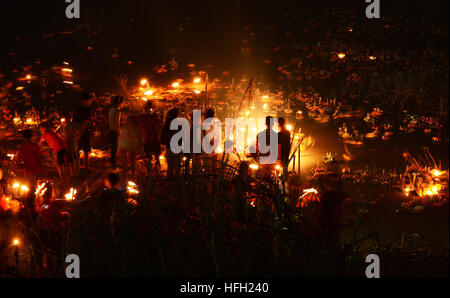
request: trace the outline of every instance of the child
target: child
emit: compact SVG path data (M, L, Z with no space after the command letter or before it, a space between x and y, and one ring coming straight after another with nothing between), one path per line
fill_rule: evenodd
M73 117L69 117L69 122L67 122L65 129L64 142L65 140L66 154L67 161L69 164L69 166L72 177L79 175L79 161L78 144L78 140L79 134L81 127L78 123L73 121Z
M41 139L40 144L46 142L51 149L52 149L54 158L56 158L56 168L61 181L62 179L62 172L61 168L64 164L65 158L65 151L66 153L64 141L53 131L47 123L42 123L39 128L41 133Z

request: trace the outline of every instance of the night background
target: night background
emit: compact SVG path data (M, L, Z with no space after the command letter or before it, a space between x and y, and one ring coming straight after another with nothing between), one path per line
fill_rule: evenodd
M81 19L67 19L65 0L5 1L0 5L0 278L30 278L65 277L65 255L75 253L81 258L81 277L206 277L229 278L262 277L326 278L333 277L365 278L367 254L378 254L381 261L380 277L448 277L448 156L449 128L448 117L449 43L448 0L381 1L380 19L365 17L368 4L363 0L330 1L214 0L121 1L81 0ZM165 140L172 135L168 127L172 118L185 117L191 122L192 109L201 109L203 118L211 109L217 119L283 117L287 125L274 130L288 133L287 145L278 139L279 148L288 152L271 167L259 164L260 153L250 152L264 126L245 131L248 144L244 153L224 154L221 143L214 154L174 154ZM38 170L29 170L34 149L40 150Z

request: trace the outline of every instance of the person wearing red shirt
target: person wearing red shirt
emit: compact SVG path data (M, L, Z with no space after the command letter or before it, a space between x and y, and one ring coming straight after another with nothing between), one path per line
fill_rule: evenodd
M18 161L23 161L24 165L24 172L25 176L29 177L33 177L37 178L42 172L41 161L41 153L39 145L31 141L33 134L32 129L23 131L24 142L20 146L18 150Z
M53 155L56 160L56 167L59 176L62 181L62 171L61 169L64 164L65 160L65 146L64 142L61 137L52 130L47 123L42 123L39 128L41 133L41 139L40 143L46 142L53 152Z

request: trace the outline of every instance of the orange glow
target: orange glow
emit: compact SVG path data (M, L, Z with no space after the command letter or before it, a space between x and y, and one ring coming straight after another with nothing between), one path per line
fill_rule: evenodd
M145 90L144 95L151 96L154 92L155 91L150 89L146 91Z
M197 83L196 84L201 82L201 79L199 78L194 78L193 83Z
M444 171L441 171L437 169L433 169L432 172L432 173L434 177L438 177L442 175L443 173L444 175Z
M142 85L146 85L148 82L148 80L146 79L141 79L140 84Z
M259 166L256 164L251 164L250 163L249 168L253 170L258 170Z
M178 88L180 85L180 83L178 82L174 82L171 86L174 88Z
M20 244L20 239L18 238L14 238L12 242L12 245L15 246L19 246Z
M338 53L338 55L337 55L339 59L343 59L347 56L346 55L345 53Z
M65 195L66 200L70 201L74 200L77 193L77 190L73 188L70 188L69 192L66 194Z

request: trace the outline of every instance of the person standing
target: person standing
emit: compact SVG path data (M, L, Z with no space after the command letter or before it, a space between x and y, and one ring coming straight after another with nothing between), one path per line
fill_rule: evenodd
M165 153L167 164L167 177L174 177L180 175L181 165L181 153L175 153L171 151L170 144L171 139L177 132L177 130L171 130L170 127L171 122L179 116L179 108L171 108L167 113L165 122L162 129L161 136L161 140L162 144L166 146L166 153ZM179 144L180 146L183 144Z
M288 172L289 158L291 146L290 141L291 143L290 136L291 138L290 131L286 129L285 124L285 119L281 117L279 118L278 119L278 124L280 129L278 133L278 141L279 159L283 168L283 175L287 175Z
M84 161L86 170L89 166L89 153L91 152L90 135L90 130L89 128L91 124L91 107L93 100L92 94L87 93L82 95L81 101L81 105L77 109L75 113L74 120L76 122L81 126L78 140L78 144L79 150L83 150L84 154Z
M128 174L128 169L132 170L131 171L132 179L136 178L135 177L136 171L136 153L142 145L140 139L135 123L134 118L130 115L128 110L123 110L123 113L121 113L121 121L120 132L118 138L118 150L120 154L122 161L123 177L126 178Z
M42 123L39 128L41 133L41 139L40 143L46 142L53 152L54 159L56 167L60 180L62 180L62 167L65 163L65 159L66 151L64 142L60 136L53 131L47 123Z
M18 150L18 157L17 161L23 161L24 165L24 175L31 178L32 177L36 180L40 176L42 172L41 159L41 153L39 145L31 141L33 135L33 131L28 129L23 131L22 134L24 138L24 142L20 146Z
M108 111L108 126L109 130L108 134L109 140L111 146L111 150L110 157L111 165L114 169L116 166L116 158L118 145L118 141L120 121L120 114L119 110L120 106L123 101L123 97L115 96L112 100L112 105Z
M151 167L152 160L155 156L155 164L157 172L159 172L160 166L159 156L161 152L160 140L161 122L153 111L153 106L151 102L147 102L144 107L145 113L141 115L135 117L136 126L138 130L141 141L143 145L145 154L148 159L149 164ZM152 173L148 173L149 175Z
M64 129L64 138L66 149L66 157L72 177L79 175L79 163L78 140L80 128L80 125L73 120L73 115L69 115L69 120L66 125Z

